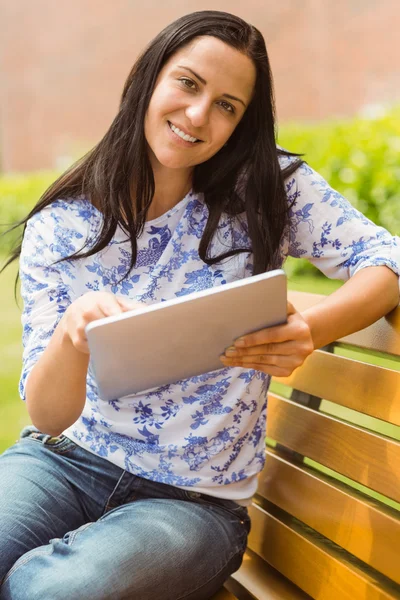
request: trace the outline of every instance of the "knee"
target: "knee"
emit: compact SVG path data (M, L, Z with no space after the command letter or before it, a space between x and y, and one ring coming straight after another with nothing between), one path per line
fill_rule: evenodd
M91 578L90 567L84 574L78 569L70 569L71 565L61 559L60 553L54 557L52 544L32 550L20 558L5 576L0 591L0 600L41 600L45 599L58 600L100 600L111 597L102 595L96 587L96 579Z
M113 576L112 561L107 565L101 564L92 556L83 557L71 547L59 540L52 540L49 545L32 550L18 560L7 574L0 589L0 600L66 600L106 600L122 598L126 598L126 581L121 577Z

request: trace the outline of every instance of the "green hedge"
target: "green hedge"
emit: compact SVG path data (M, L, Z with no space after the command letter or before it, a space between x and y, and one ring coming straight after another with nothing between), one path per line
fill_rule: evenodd
M13 174L0 176L0 232L4 231L11 225L19 221L26 216L44 192L54 180L58 177L59 173L51 171L44 171L30 174ZM11 233L0 237L0 255L10 250L19 235L18 230Z
M279 143L284 147L293 151L303 153L308 163L325 177L333 187L345 195L355 206L376 223L384 226L394 233L400 234L400 106L375 119L358 118L307 125L303 124L286 124L279 129ZM6 175L0 177L0 225L12 223L25 216L51 182L59 175L54 172L43 172L34 174ZM0 237L0 252L8 251L16 236ZM291 270L298 271L303 268L302 261L296 261L296 266Z

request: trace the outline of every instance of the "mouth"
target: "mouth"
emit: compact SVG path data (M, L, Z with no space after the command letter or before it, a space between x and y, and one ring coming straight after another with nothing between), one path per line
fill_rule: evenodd
M201 143L203 140L194 137L183 131L169 121L168 120L169 129L170 127L171 131L183 140L187 142L189 142L194 145L195 144Z

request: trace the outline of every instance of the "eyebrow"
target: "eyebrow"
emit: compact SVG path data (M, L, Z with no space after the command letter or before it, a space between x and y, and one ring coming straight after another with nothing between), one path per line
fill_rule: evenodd
M190 68L182 65L178 65L178 68L180 68L188 71L192 73L203 85L207 84L206 80ZM239 98L227 93L222 94L222 97L223 96L241 103L245 108L247 108L245 103Z

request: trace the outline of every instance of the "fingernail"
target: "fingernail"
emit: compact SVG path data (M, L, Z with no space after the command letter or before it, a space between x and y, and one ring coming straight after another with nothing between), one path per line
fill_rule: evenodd
M234 346L230 346L232 347L227 348L225 352L225 355L228 356L236 356L238 353Z
M245 346L245 339L243 338L237 338L239 339L235 340L234 345L237 347L241 347Z

